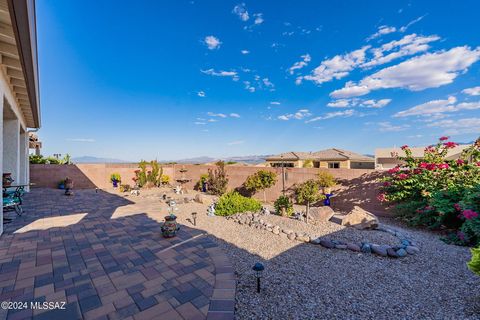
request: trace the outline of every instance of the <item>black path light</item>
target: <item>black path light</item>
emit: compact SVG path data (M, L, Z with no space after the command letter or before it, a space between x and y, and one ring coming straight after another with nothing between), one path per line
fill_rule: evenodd
M191 213L192 217L194 226L196 226L196 222L197 212L193 212Z
M264 266L262 263L258 262L251 268L255 271L255 275L257 279L257 293L261 292L260 291L260 279L262 276L264 270Z

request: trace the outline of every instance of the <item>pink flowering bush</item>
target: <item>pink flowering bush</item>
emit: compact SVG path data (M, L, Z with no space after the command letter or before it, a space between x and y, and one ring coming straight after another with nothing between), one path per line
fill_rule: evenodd
M448 137L441 137L437 144L425 148L423 158L414 157L410 148L406 145L401 147L405 153L404 157L396 156L403 164L389 170L387 175L383 180L382 191L378 197L378 201L387 202L394 207L397 217L413 225L424 226L433 229L444 229L453 231L452 242L463 244L475 244L480 241L480 139L477 140L473 146L466 149L460 159L450 160L447 156L449 150L459 145L450 141Z

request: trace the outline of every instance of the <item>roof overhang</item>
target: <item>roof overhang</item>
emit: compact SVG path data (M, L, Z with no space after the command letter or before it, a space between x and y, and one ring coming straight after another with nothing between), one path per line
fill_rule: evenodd
M2 64L6 67L12 89L19 106L24 114L27 127L34 128L40 128L41 124L39 97L38 64L37 47L36 19L35 9L35 0L0 0L0 10L4 11L6 10L10 17L10 26L7 25L9 21L1 21L5 26L6 33L9 26L13 32L15 43L4 43L0 40L0 44L9 45L12 55L4 54L4 52L0 52L2 56Z

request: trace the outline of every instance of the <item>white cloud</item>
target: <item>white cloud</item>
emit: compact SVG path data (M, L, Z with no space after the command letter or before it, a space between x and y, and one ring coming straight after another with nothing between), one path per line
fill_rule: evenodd
M262 81L263 85L268 88L270 88L270 90L273 90L275 86L274 85L269 79L270 78L263 78Z
M419 36L415 34L405 35L401 40L395 40L385 44L378 48L374 48L370 50L373 54L374 57L360 66L363 68L369 68L390 62L394 60L405 56L414 55L418 53L427 51L430 47L428 43L440 40L440 37L435 35L431 36Z
M255 21L254 19L254 24L257 25L262 24L264 22L263 15L262 13L256 13L255 15L254 13Z
M480 109L480 101L474 102L463 102L457 104L457 100L453 95L447 98L449 99L439 100L434 100L424 103L403 111L401 111L395 114L394 117L422 116L429 116L441 114L445 113L456 112L463 110L473 110Z
M421 16L411 21L406 25L401 27L399 30L399 31L403 33L404 32L412 25L422 20L426 15L422 16Z
M213 76L224 77L232 77L232 80L237 81L239 80L238 73L234 71L227 71L219 70L221 71L216 71L213 69L209 69L205 70L200 70L202 73Z
M428 125L430 127L439 127L445 129L445 134L449 135L453 135L469 133L480 133L480 118L465 118L461 119L449 120L444 120L433 122Z
M75 142L83 142L92 143L96 141L95 139L87 138L67 138L66 141Z
M346 117L350 117L354 115L355 114L355 110L351 109L350 109L343 111L331 112L327 113L323 116L315 117L305 122L307 123L314 122L316 121L329 119L337 117L341 117L345 118Z
M314 81L315 83L319 84L330 81L333 79L340 79L346 76L356 67L361 64L365 62L366 50L370 48L370 46L365 46L360 49L351 52L344 55L337 55L331 59L325 60L317 67L313 71L311 75L304 76L303 79L310 81Z
M248 50L241 50L241 53L244 55L246 55L250 53L250 51Z
M273 101L269 103L272 105L280 105L281 103L277 101Z
M218 120L214 119L208 119L208 122L218 122Z
M242 140L239 140L237 141L228 142L227 145L236 145L243 144L246 142Z
M230 117L235 118L240 118L240 115L236 113L230 113Z
M217 37L210 35L211 36L207 36L204 38L204 42L208 49L213 50L220 48L220 46L222 43Z
M250 81L245 81L243 82L244 84L245 89L252 93L256 91L256 88L252 86Z
M365 95L374 90L390 88L402 88L414 91L420 91L429 88L433 88L452 83L455 78L461 73L466 72L471 65L480 59L480 46L473 50L467 46L453 48L447 51L441 51L433 53L428 53L421 56L415 57L394 66L385 68L363 79L359 83L347 82L344 88L332 92L330 96L334 98L345 98Z
M212 117L216 117L225 118L228 116L222 113L219 113L207 112L207 115Z
M356 105L352 99L338 99L340 100L333 101L327 104L328 107L340 108L344 108L349 107L353 105Z
M379 131L384 132L396 132L405 130L409 128L411 126L407 125L393 125L389 122L380 122L379 121L378 126Z
M392 27L384 25L379 27L377 32L373 34L369 37L368 36L367 41L369 41L377 38L390 33L396 32L398 30L394 27Z
M278 117L279 120L283 120L286 121L291 119L295 119L300 120L311 116L311 114L308 109L301 109L296 112L292 114L287 114L279 116Z
M369 99L371 100L366 100L362 102L361 103L362 106L365 106L371 108L382 108L389 104L392 100L393 99L383 99L377 100Z
M233 10L232 13L236 14L242 21L248 21L249 19L249 14L245 7L245 3L241 3L237 5L236 5Z
M197 94L199 97L206 97L206 95L204 91L198 91Z
M469 88L462 90L462 93L473 96L479 96L480 94L480 86L475 87Z
M196 125L207 125L205 124L207 123L198 121L193 123Z
M311 56L308 54L306 54L301 56L302 60L298 62L295 62L293 66L289 68L289 73L293 75L296 69L297 70L301 69L306 66L307 66L310 61L311 61Z

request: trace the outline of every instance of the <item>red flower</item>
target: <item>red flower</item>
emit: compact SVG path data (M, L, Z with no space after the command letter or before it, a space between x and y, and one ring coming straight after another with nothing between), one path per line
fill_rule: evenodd
M413 173L414 171L414 174L418 174L422 173L422 169L417 169L419 168L415 169L414 169Z
M386 182L383 183L384 188L385 187L387 187L391 186L391 182L386 181Z
M454 207L456 211L461 211L462 210L461 206L457 203L453 205L455 206Z
M449 139L449 137L445 136L443 136L439 138L440 141L444 141Z
M447 142L443 144L445 145L444 146L447 148L453 148L457 146L458 146L458 144L453 142Z
M438 165L438 168L443 169L448 169L449 167L450 166L446 163L445 163Z
M382 193L378 195L377 198L378 200L382 202L386 201L386 197L384 193Z
M425 162L421 162L419 165L420 168L427 168L428 166L429 165Z
M457 159L456 163L459 165L463 165L465 163L464 160L460 159Z
M426 168L426 169L431 171L434 170L435 170L436 166L435 164L431 163L429 163Z
M404 145L400 148L403 150L407 149L408 147L408 145Z
M398 178L401 180L407 179L409 176L408 174L402 173L398 175Z
M467 209L469 210L464 210L462 213L464 217L468 220L478 217L478 213L473 211L474 210Z
M479 166L480 168L480 162L478 162L477 161L476 166Z

